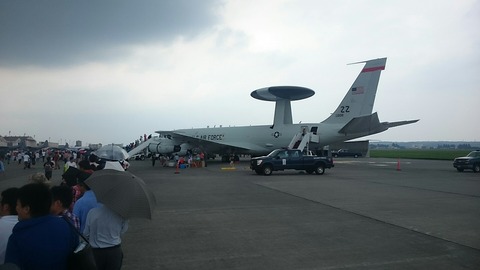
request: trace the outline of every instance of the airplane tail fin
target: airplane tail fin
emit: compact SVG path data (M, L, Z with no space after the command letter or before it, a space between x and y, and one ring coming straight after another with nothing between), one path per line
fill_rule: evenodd
M378 59L370 60L357 63L365 63L364 67L350 88L340 104L331 116L322 122L323 123L335 124L348 123L353 119L358 117L370 115L372 114L376 93L381 71L385 69L386 62L387 58L380 58Z

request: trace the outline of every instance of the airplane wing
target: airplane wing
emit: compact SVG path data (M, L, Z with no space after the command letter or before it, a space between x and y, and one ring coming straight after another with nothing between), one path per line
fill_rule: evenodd
M189 135L178 132L172 131L156 131L156 133L166 136L174 140L176 144L186 143L210 149L219 149L220 151L224 149L235 149L239 150L243 152L256 151L262 151L265 149L253 144L246 141L233 142L211 141L202 139Z

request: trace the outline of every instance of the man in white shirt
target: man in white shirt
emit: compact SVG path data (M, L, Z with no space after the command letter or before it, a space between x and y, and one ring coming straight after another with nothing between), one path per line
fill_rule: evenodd
M16 205L18 194L18 188L10 188L5 190L1 193L0 212L0 264L4 263L7 244L13 228L18 221L18 218L16 209Z
M77 165L73 156L72 156L68 159L70 160L66 162L64 166L64 172L65 172L71 167L78 168Z
M90 245L92 246L93 252L98 269L120 269L123 262L123 252L121 248L121 235L127 231L128 227L128 221L100 203L98 207L91 209L88 213L85 227L83 232L85 237L88 238Z
M26 152L23 157L24 167L24 169L27 168L31 169L30 168L30 155Z

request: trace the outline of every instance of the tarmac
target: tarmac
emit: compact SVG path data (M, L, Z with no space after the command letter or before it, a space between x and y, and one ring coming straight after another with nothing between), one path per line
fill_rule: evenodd
M131 161L130 171L145 180L156 196L157 204L152 220L130 219L129 229L123 238L122 246L125 254L123 269L480 269L480 174L469 171L459 173L453 167L451 161L403 160L369 158L349 159L336 158L334 169L328 169L324 175L310 175L296 171L275 172L270 176L257 175L248 168L248 159L237 163L234 169L217 161L209 162L208 167L180 169L177 174L175 168L153 167L150 161ZM5 175L0 176L0 190L25 184L29 174L42 170L40 165L26 171L16 164L9 164ZM54 171L54 183L60 182L61 171Z

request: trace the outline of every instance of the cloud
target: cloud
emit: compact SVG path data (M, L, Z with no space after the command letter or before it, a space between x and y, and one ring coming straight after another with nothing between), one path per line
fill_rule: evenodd
M159 42L168 43L178 37L193 38L218 20L215 8L221 3L216 0L192 1L185 0L141 1L117 0L113 1L50 1L46 0L32 1L23 1L7 0L0 2L0 34L2 38L0 45L0 62L2 66L32 65L47 66L60 66L86 62L111 60L120 57L128 52L127 47L132 45Z

